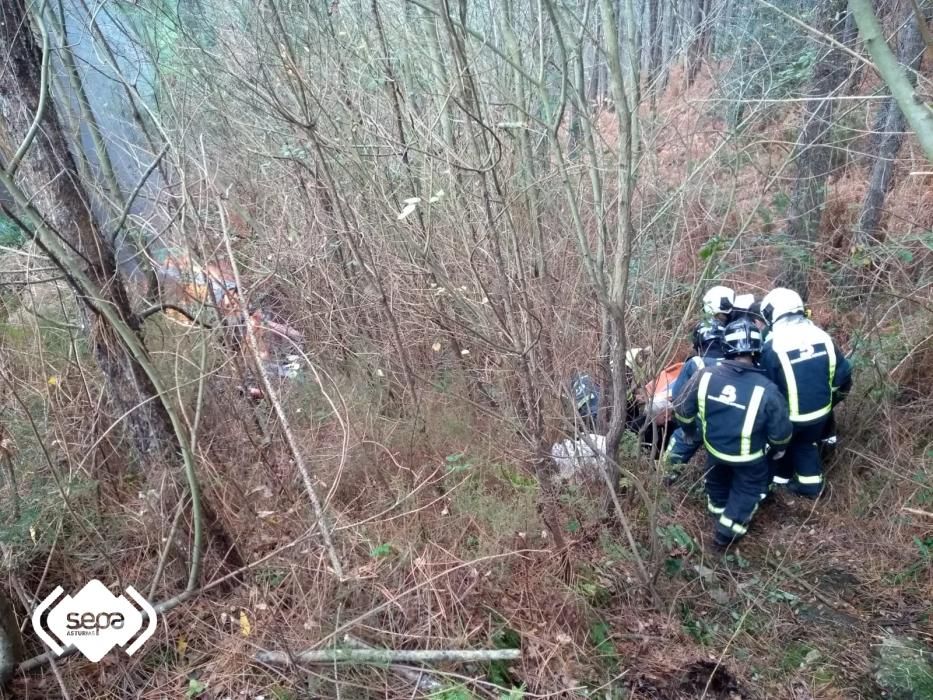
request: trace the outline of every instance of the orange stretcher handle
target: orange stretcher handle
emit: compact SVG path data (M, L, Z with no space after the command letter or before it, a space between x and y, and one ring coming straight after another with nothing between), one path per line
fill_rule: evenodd
M645 391L647 396L655 396L659 393L670 393L670 387L674 382L678 376L684 364L682 361L671 365L661 371L656 379L646 384Z

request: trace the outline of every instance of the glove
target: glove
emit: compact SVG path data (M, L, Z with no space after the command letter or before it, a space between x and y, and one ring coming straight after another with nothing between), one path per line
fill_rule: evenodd
M669 487L673 486L678 479L680 478L682 470L684 466L681 462L672 462L665 460L665 465L668 470L663 479L664 486Z

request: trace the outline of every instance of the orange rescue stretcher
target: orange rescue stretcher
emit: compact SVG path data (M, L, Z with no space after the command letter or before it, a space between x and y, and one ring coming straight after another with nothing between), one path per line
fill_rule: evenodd
M668 366L660 372L656 378L646 383L644 390L644 406L645 414L655 425L664 426L673 419L673 405L672 386L678 376L684 364L683 362L677 362Z

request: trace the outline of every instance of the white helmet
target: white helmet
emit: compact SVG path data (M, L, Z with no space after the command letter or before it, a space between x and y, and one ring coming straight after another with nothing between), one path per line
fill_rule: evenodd
M748 312L755 302L755 298L754 294L749 293L745 294L736 295L732 306L737 310Z
M804 313L804 304L799 294L792 290L785 288L775 288L766 295L761 303L761 310L763 318L770 324L787 315L798 313Z
M709 315L724 314L729 314L733 306L735 299L735 292L730 288L723 286L715 286L706 292L703 298L703 309L705 313Z
M648 347L643 348L629 348L625 354L625 366L633 370L644 365L647 361L646 356L650 354L652 348Z

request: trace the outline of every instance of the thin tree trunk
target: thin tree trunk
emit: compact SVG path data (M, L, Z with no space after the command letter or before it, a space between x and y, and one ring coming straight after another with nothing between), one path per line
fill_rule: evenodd
M886 196L893 183L895 158L903 141L906 119L896 100L892 97L885 101L879 120L881 126L875 159L869 179L869 187L864 198L855 232L855 245L865 247L870 245L877 236L881 221ZM907 73L907 79L913 87L916 83L916 73L922 61L924 44L918 20L908 8L903 20L904 25L899 34L897 59L900 63L911 68Z
M639 9L639 22L642 28L642 41L640 47L640 74L646 81L649 74L650 64L650 52L652 32L651 29L651 16L653 0L643 0Z
M10 680L18 664L25 654L23 642L11 602L4 590L0 590L0 696L2 696L4 687Z
M655 81L659 66L661 47L661 0L645 0L644 27L642 42L642 78L645 82L646 89L650 91L652 104L657 93Z
M596 26L595 35L595 39L593 45L593 58L587 95L587 102L590 109L594 109L600 99L600 91L602 82L601 77L603 61L599 50L602 42L602 27L601 14L598 12L594 12L594 21Z
M631 127L635 110L631 92L627 90L617 38L615 34L614 11L609 0L601 0L601 8L607 28L608 61L611 92L616 108L619 157L618 162L618 183L619 187L615 258L613 266L609 291L608 309L610 337L609 345L612 362L612 412L607 439L607 453L616 461L627 419L626 408L629 387L625 370L625 355L627 347L626 318L629 266L631 258L631 223L630 196L633 188L632 175L632 154L634 137ZM614 484L619 475L617 471L611 476ZM611 22L614 29L608 29Z
M580 98L571 100L570 109L570 126L568 132L568 154L572 159L578 155L582 133L582 121L589 118L584 92L586 83L585 78L585 49L586 43L583 34L569 53L568 64L565 68L565 74L567 78L565 85L570 86L570 91L575 91ZM581 0L578 5L583 27L586 24L589 0ZM574 76L575 80L569 79L570 74Z
M928 160L933 164L933 112L921 97L916 94L915 89L904 73L903 68L898 62L885 41L883 33L877 19L874 15L870 0L850 0L850 5L866 47L882 77L891 89L892 94L905 116L907 121L915 131Z
M707 56L710 48L711 22L708 21L711 8L711 0L697 0L693 13L694 19L694 36L689 50L687 82L688 86L692 85L698 74L704 60Z
M807 296L809 259L817 240L825 199L826 183L832 168L832 146L830 139L835 102L831 99L814 99L806 102L802 128L795 147L794 154L797 170L788 210L788 221L786 233L791 246L781 283ZM807 95L817 98L834 97L836 92L842 87L849 75L848 54L833 46L816 62ZM846 16L844 0L833 0L824 6L822 29L845 45L851 43L851 37L845 36Z
M651 50L649 58L649 80L655 89L654 81L655 82L660 65L661 49L662 15L662 5L666 5L660 0L651 0L653 8L652 23L651 46ZM652 90L656 93L656 89Z
M432 69L437 88L441 93L442 106L440 112L440 118L444 142L452 150L456 150L455 135L448 105L443 93L449 85L446 66L440 48L440 44L438 36L438 20L426 10L422 10L422 17L426 39L431 57Z
M658 83L656 90L660 94L666 87L670 71L670 64L672 56L672 49L674 41L676 16L674 12L673 1L671 0L666 2L662 2L663 7L661 19L662 24L660 46L660 61Z
M334 664L339 663L389 665L399 663L471 663L521 659L521 649L461 650L408 650L341 648L333 649L310 649L297 655L284 652L260 651L255 656L256 660L262 663L283 666L293 663L302 664Z

